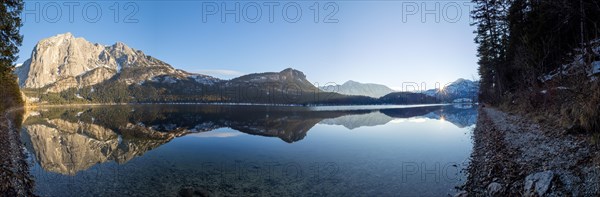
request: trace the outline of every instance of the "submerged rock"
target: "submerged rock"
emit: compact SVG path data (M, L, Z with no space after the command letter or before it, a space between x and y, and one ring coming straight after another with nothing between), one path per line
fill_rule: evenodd
M551 186L553 177L554 177L554 172L550 171L543 171L545 172L540 172L531 174L529 175L525 178L524 187L524 195L527 196L536 196L535 194L537 194L537 196L542 196L546 193Z
M179 196L184 197L192 197L194 196L194 192L193 188L189 187L185 187L187 188L182 188L179 192Z
M488 185L487 190L488 196L499 196L502 192L503 188L502 184L495 182L493 182Z
M206 197L213 196L206 190L201 188L199 189L195 189L191 187L185 187L181 189L180 188L179 195L181 197Z

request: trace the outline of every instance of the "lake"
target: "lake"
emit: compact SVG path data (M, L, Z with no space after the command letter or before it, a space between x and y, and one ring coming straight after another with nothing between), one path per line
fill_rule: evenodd
M472 105L355 107L297 107L210 105L122 105L108 106L46 107L27 112L21 134L35 184L35 192L42 196L283 196L445 196L456 193L455 187L463 184L466 179L465 171L473 148L471 137L476 121L476 107Z

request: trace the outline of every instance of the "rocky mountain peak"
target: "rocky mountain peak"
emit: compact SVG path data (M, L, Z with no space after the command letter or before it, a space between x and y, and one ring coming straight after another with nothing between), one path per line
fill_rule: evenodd
M117 42L111 46L107 47L111 53L113 53L123 55L135 55L136 53L136 51L128 46L122 42Z
M106 46L96 43L89 42L83 38L73 36L71 33L64 33L47 38L38 42L33 51L30 59L24 62L24 64L16 69L19 79L20 86L24 88L47 88L48 91L57 92L73 87L82 87L97 84L111 78L127 68L138 68L138 70L131 70L121 76L119 80L129 84L151 79L156 76L172 74L175 70L169 65L161 61L146 55L141 51L131 48L122 42L118 42L110 46Z
M114 49L115 48L117 49L121 49L130 48L124 43L119 41L112 45Z
M347 85L360 84L359 82L351 80L346 81L343 85Z
M110 46L106 47L106 49L110 55L111 56L115 58L116 58L116 62L118 63L119 69L123 67L128 67L139 59L147 59L145 55L140 51L139 52L131 48L122 42L118 42Z
M104 51L104 47L100 45L92 43L82 38L76 38L70 33L66 33L50 37L42 40L38 42L33 51L30 59L25 62L18 70L20 85L27 88L41 88L66 78L79 76L99 67L115 68L117 64L106 59L98 59L99 55Z
M54 36L41 40L38 43L58 44L64 43L65 41L68 42L75 38L72 33L68 32L63 34L58 34Z
M294 78L306 79L306 77L304 73L298 70L291 68L286 68L279 73L287 77Z
M469 83L473 83L471 82L473 81L462 78L457 79L456 81L452 82L452 84L456 84Z

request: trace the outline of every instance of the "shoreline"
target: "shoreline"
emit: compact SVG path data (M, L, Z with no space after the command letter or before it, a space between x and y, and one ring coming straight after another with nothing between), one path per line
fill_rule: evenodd
M69 106L67 107L88 106L115 106L138 105L198 105L221 106L255 106L278 107L294 107L317 108L326 108L323 110L327 110L327 108L344 108L342 107L361 109L377 109L400 108L405 108L439 106L456 105L454 104L465 105L479 105L475 103L449 103L427 104L408 104L404 105L394 104L384 104L362 105L311 105L289 104L274 104L252 103L83 103L81 104L45 104L37 105L29 104L24 107L24 109L37 108L45 108L62 107Z
M480 107L476 129L473 134L474 147L468 171L468 178L463 188L469 195L480 196L600 196L600 152L597 144L591 142L591 134L567 134L559 128L548 125L540 125L518 115L506 113L494 108Z
M29 172L29 167L26 161L25 162L26 157L23 151L23 149L19 134L20 129L16 128L21 124L18 120L18 116L22 116L22 114L15 114L19 111L24 112L23 106L18 108L11 108L5 111L0 114L0 152L3 156L0 160L0 175L0 192L8 196L33 196L33 181Z

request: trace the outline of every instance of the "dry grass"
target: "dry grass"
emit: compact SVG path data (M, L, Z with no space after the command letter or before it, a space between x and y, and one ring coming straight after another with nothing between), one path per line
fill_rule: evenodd
M582 127L587 131L600 132L600 87L597 80L592 86L592 91L589 93L591 94L588 101L583 103L582 109L582 113L580 115L579 119Z
M579 75L550 82L543 87L533 89L529 91L524 91L505 95L504 101L499 106L499 108L506 111L523 115L536 122L551 126L557 127L572 133L589 133L593 134L600 133L600 80L590 81L588 76L583 75Z

